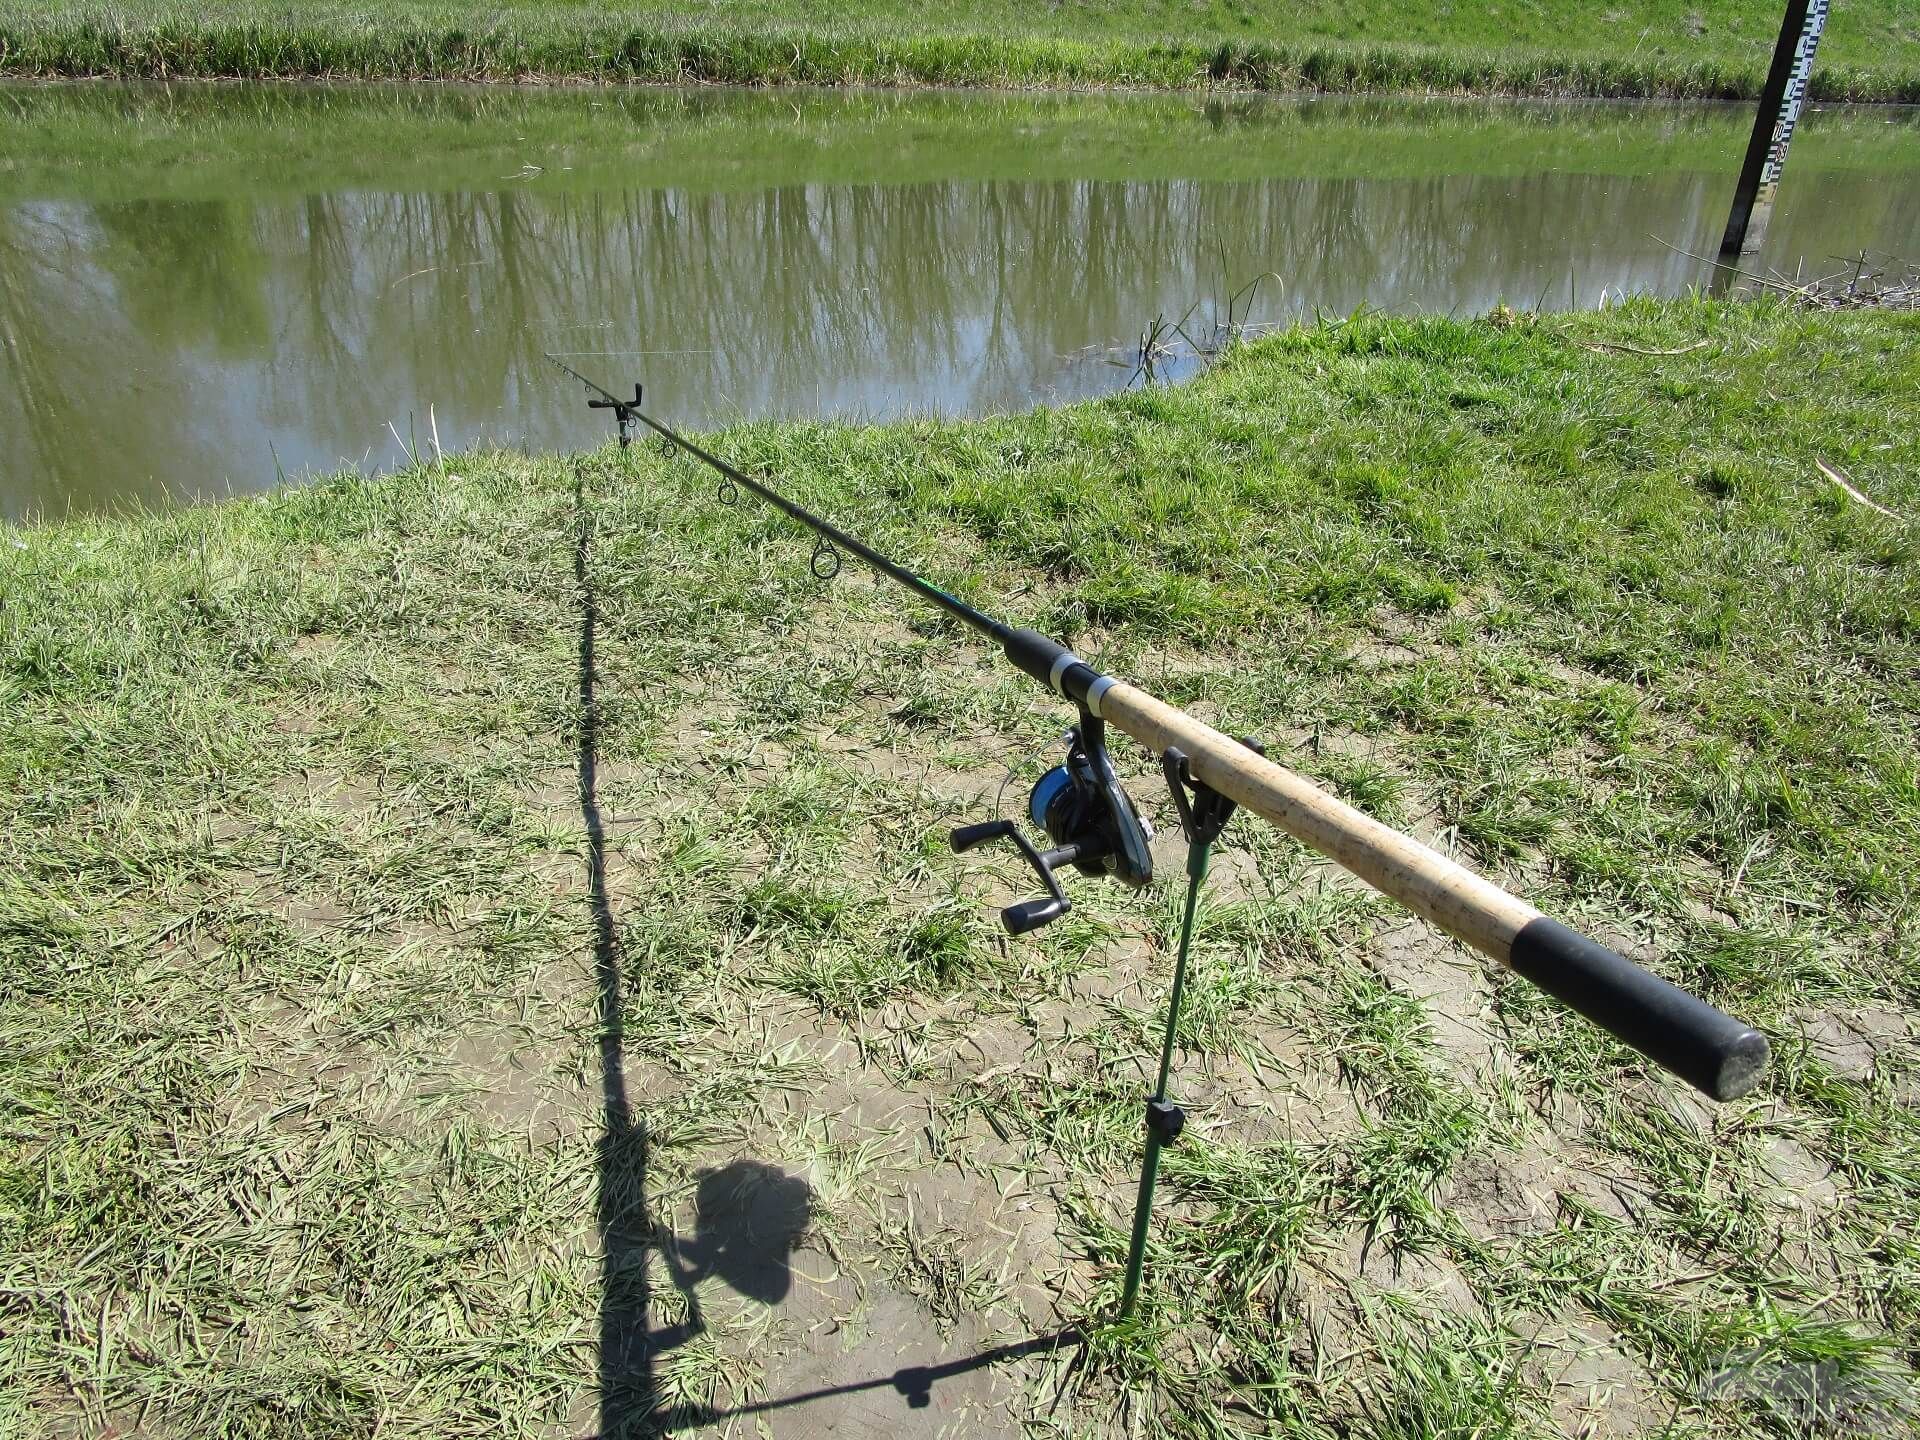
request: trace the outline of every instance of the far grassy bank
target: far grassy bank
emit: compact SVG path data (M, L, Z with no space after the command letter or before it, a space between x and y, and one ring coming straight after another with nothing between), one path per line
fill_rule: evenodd
M1711 1110L1535 990L1396 915L1267 827L1235 819L1202 918L1174 1085L1192 1120L1169 1161L1141 1325L1109 1331L1157 1012L1168 986L1177 846L1146 894L1076 880L1071 917L1009 943L991 913L1032 884L1005 855L956 861L945 834L1029 784L1064 712L951 625L857 571L822 585L793 526L647 447L570 457L491 452L214 507L0 534L0 1372L0 1431L394 1436L696 1433L718 1411L872 1381L807 1403L814 1422L906 1415L899 1357L955 1362L1074 1320L1097 1327L1089 1349L939 1377L932 1395L1094 1436L1568 1435L1603 1411L1614 1433L1719 1440L1805 1432L1796 1378L1814 1374L1860 1433L1905 1433L1920 1359L1920 550L1920 317L1681 301L1554 317L1356 318L1265 338L1191 385L992 420L901 425L752 424L713 443L961 593L1203 714L1769 1031L1777 1062L1760 1094ZM730 1273L712 1228L742 1167L800 1197L773 1276ZM1153 760L1128 744L1115 758L1164 831L1172 824ZM1889 512L1847 497L1820 460Z
M1333 8L1283 0L1209 0L1200 6L1133 0L1101 5L1033 6L1002 0L956 8L913 0L858 0L829 7L784 0L625 8L616 19L597 6L517 0L479 10L447 0L214 0L119 7L74 0L6 0L0 7L0 73L34 76L467 79L552 79L668 83L1124 87L1476 93L1592 97L1749 98L1757 95L1780 19L1778 0L1740 0L1705 8L1671 0L1617 7L1549 0L1492 8L1425 0L1366 0ZM1812 85L1816 100L1920 101L1920 22L1900 0L1863 0L1835 8Z

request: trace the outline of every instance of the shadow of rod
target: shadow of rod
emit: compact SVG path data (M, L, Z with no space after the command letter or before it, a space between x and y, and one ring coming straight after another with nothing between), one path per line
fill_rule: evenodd
M1030 1338L939 1365L906 1367L889 1375L721 1410L693 1407L678 1408L668 1418L673 1425L712 1425L736 1417L779 1410L833 1397L890 1388L904 1397L910 1409L926 1408L931 1402L932 1386L939 1381L1031 1355L1084 1344L1084 1337L1076 1327L1067 1327L1052 1334Z
M646 1325L649 1297L645 1254L652 1235L646 1219L647 1136L634 1122L623 1069L623 998L617 931L606 884L605 833L597 796L597 752L599 736L595 651L599 607L590 572L593 520L587 502L583 467L576 466L574 496L576 522L575 567L580 609L578 680L578 783L580 807L587 841L588 884L598 1008L603 1127L598 1159L596 1222L602 1250L599 1356L600 1436L624 1436L655 1418L655 1395Z

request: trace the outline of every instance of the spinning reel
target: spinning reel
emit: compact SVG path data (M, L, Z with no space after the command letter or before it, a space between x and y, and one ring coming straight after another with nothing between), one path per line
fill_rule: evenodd
M1047 891L1047 897L1012 904L1001 911L1002 923L1010 935L1026 934L1067 914L1072 908L1056 872L1068 864L1091 876L1108 875L1133 888L1145 887L1152 878L1151 832L1119 782L1105 747L1105 723L1082 707L1078 725L1070 732L1066 761L1043 775L1030 792L1028 807L1032 823L1052 841L1052 847L1041 852L1013 821L999 820L961 826L949 837L955 854L998 839L1012 839Z

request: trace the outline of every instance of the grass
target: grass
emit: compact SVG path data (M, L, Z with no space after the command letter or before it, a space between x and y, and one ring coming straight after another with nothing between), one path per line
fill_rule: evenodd
M0 69L26 75L496 79L542 78L764 84L895 84L1438 91L1733 99L1756 97L1779 26L1779 7L1766 0L1741 0L1709 8L1668 0L1619 9L1542 0L1492 9L1414 0L1366 0L1334 10L1282 0L1213 0L1178 7L1156 0L1036 8L1004 0L955 10L904 0L821 8L787 0L642 7L611 21L601 9L547 0L509 0L480 16L447 0L306 0L296 5L227 0L191 6L172 0L131 9L70 0L9 0L0 11ZM1815 98L1838 100L1920 99L1920 32L1899 0L1862 0L1835 8L1813 83Z
M1920 1002L1913 859L1920 847L1920 567L1912 529L1846 499L1813 468L1823 458L1894 512L1920 514L1920 322L1698 300L1472 320L1361 315L1262 339L1189 386L976 423L748 425L715 442L966 595L1056 633L1428 838L1767 1028L1779 1060L1759 1096L1711 1111L1528 985L1473 962L1264 827L1234 822L1203 917L1173 1090L1192 1120L1168 1158L1140 1322L1111 1330L1144 1095L1170 963L1168 898L1079 883L1067 921L1009 944L990 915L1028 883L1005 856L950 857L944 843L1063 716L944 621L854 572L821 586L792 527L646 450L573 459L487 453L215 507L6 530L0 556L0 1428L28 1435L136 1427L214 1435L545 1433L592 1428L603 1296L643 1297L674 1334L623 1419L784 1397L833 1354L849 1379L891 1374L903 1328L960 1355L1071 1320L1096 1327L1084 1350L1004 1367L999 1395L1034 1433L1545 1435L1578 1427L1595 1392L1629 1434L1789 1435L1812 1414L1873 1434L1910 1424L1920 1300L1920 1095L1911 1038ZM690 1297L666 1284L665 1236L692 1228L700 1176L744 1156L779 1159L811 1186L787 1311L729 1302L722 1267ZM640 1169L604 1152L581 740L590 742ZM597 1195L644 1235L604 1277ZM582 577L592 598L593 706L581 712ZM1125 753L1128 783L1166 826L1149 758Z

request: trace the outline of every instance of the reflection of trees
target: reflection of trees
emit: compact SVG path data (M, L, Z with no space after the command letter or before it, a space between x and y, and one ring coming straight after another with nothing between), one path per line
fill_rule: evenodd
M90 217L107 243L94 258L115 277L133 323L144 333L167 336L176 346L204 346L221 355L239 357L260 352L269 334L268 304L264 286L266 259L251 234L254 208L239 201L180 201L139 199L94 205Z
M39 486L29 478L44 456L58 455L62 436L82 421L61 372L67 349L53 327L61 323L62 312L84 304L84 290L78 275L58 275L69 267L69 238L24 206L17 210L0 210L0 362L0 436L14 437L0 442L0 496L6 499L5 511L16 513L46 505ZM76 292L74 301L63 304L56 298L63 289ZM31 501L21 491L37 495Z
M179 470L204 487L220 480L195 425L196 403L189 371L174 363L165 329L142 328L124 302L121 286L103 262L116 248L83 207L64 205L0 206L0 513L16 518L32 514L55 515L151 494ZM157 304L146 304L147 320L164 316Z
M352 292L354 238L345 226L336 207L329 205L324 197L310 196L301 202L306 252L298 258L299 313L316 364L333 367L347 363L351 354L351 339L342 320L353 311Z
M1286 278L1286 297L1263 291L1267 316L1373 304L1473 312L1500 301L1562 300L1571 267L1587 300L1607 287L1678 291L1699 269L1650 237L1697 243L1725 202L1720 179L1683 174L1637 179L1550 173L1521 179L933 182L872 186L790 185L736 192L331 193L273 202L57 204L0 209L0 402L23 412L0 439L10 485L135 453L187 487L272 475L268 436L291 465L392 455L384 426L434 405L443 441L509 433L543 446L600 438L602 426L538 359L540 350L662 352L581 360L611 385L640 377L664 412L689 421L741 412L870 413L1015 407L1042 393L1088 393L1125 375L1060 359L1088 344L1123 343L1158 312L1172 316L1270 269ZM1810 175L1783 202L1775 236L1814 256L1920 232L1920 197L1864 176ZM161 402L80 421L70 396L119 384L131 369ZM91 453L72 438L97 420L103 437ZM187 416L171 434L156 409ZM1857 228L1871 214L1880 237Z

